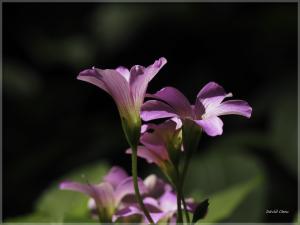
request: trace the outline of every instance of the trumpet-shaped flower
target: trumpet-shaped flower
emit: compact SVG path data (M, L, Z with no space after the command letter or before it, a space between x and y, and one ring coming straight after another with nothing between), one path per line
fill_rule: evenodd
M124 131L127 139L130 144L133 145L137 144L140 133L140 128L141 124L140 119L140 109L143 103L148 84L164 65L166 64L167 60L162 57L154 62L151 66L145 67L138 65L133 66L130 70L124 67L119 67L116 69L99 69L95 68L84 70L78 75L77 79L88 82L97 86L111 95L115 102L119 111Z
M84 184L76 182L70 181L65 181L60 184L60 189L64 190L68 190L75 191L83 193L87 195L92 199L89 203L90 206L93 205L95 206L95 210L101 221L102 222L112 222L112 218L114 214L118 208L122 203L122 199L129 195L133 195L134 191L132 178L128 176L126 172L120 167L113 167L103 179L103 181L99 184ZM146 193L146 189L141 179L139 179L138 184L142 194Z
M169 179L173 182L176 177L174 165L173 163L176 162L176 159L181 151L182 141L181 127L181 123L179 119L173 118L162 123L158 125L154 124L147 124L142 126L142 134L140 140L142 145L138 146L137 156L143 158L149 163L155 163ZM126 153L131 154L132 150L127 148Z
M177 118L194 120L193 121L203 129L205 133L211 136L221 135L223 132L223 123L219 116L232 114L244 116L248 118L251 118L252 109L246 101L240 100L234 100L222 101L227 97L232 97L232 93L226 93L223 87L214 82L208 82L200 91L197 96L195 104L191 105L186 97L178 90L172 87L166 87L154 94L148 96L154 98L154 100L149 100L142 105L141 117L144 121L148 121L156 119L173 117Z

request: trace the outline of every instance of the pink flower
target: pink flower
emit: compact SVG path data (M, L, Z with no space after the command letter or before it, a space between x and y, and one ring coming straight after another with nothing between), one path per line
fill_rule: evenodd
M119 67L116 69L99 69L95 68L84 70L78 75L77 79L88 82L97 86L112 96L118 108L122 120L122 124L128 141L132 144L137 144L140 133L140 128L141 124L140 119L140 109L143 103L148 84L164 65L166 64L167 60L162 57L151 65L145 68L145 67L138 65L133 66L130 71L124 67Z
M176 178L175 169L173 162L175 161L181 151L182 147L182 142L181 123L179 119L173 118L162 123L158 125L154 124L147 124L142 126L142 134L140 139L141 145L139 145L137 153L138 157L143 158L149 163L155 163L170 180L172 182L174 182ZM129 149L125 153L131 154L133 150Z
M166 87L154 94L149 96L156 100L150 100L144 103L142 107L141 116L144 121L148 121L156 119L173 117L177 118L194 120L193 121L197 124L210 136L222 135L223 131L223 123L219 116L232 114L244 116L248 118L251 118L252 109L245 100L234 100L222 101L227 97L232 97L232 93L226 93L224 89L221 86L214 82L209 82L198 93L195 105L191 105L186 97L178 90L172 87Z
M94 205L96 213L100 218L101 222L112 222L113 215L114 215L118 208L122 205L122 201L126 196L133 195L134 191L132 177L129 177L123 169L119 167L113 167L103 179L102 183L96 184L84 184L77 182L69 181L65 181L59 184L60 189L65 190L69 190L73 191L80 192L87 195L92 199L89 203L89 205ZM140 189L143 194L147 191L141 179L139 179L138 184Z

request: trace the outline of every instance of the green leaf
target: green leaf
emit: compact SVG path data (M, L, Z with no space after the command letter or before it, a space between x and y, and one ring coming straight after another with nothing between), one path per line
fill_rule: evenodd
M238 151L232 148L228 149L224 145L223 149L217 148L206 154L202 154L201 157L194 157L191 162L190 168L187 174L185 186L185 197L194 197L196 201L200 201L206 198L210 198L210 208L213 204L211 197L216 193L221 193L222 191L231 189L231 188L253 179L258 176L261 178L261 182L256 186L252 192L245 196L245 198L238 207L226 216L226 222L261 222L264 215L264 211L266 200L266 192L264 180L264 171L262 165L254 157L249 154L242 153L242 148L239 153ZM212 212L208 209L208 216ZM203 149L203 153L207 151L207 149ZM228 208L225 204L223 208ZM252 210L248 211L250 207Z
M53 222L49 216L41 213L31 213L33 214L28 214L23 216L13 217L15 218L10 218L4 221L7 223L23 223L38 222L42 223Z
M199 204L195 210L193 217L192 222L193 223L197 222L198 220L204 218L206 216L208 209L209 204L208 199L204 200L203 202L199 203Z
M236 185L226 190L219 192L215 194L210 197L210 205L207 216L200 222L204 223L210 223L219 222L225 219L232 214L235 209L246 199L247 195L257 187L261 181L261 176L260 178L259 176L254 178L249 181Z
M83 182L96 183L100 182L102 177L107 171L107 164L102 162L98 162L91 165L83 167L65 176L58 181L53 183L41 196L36 203L35 211L31 214L15 218L10 219L7 221L32 222L96 222L92 220L91 221L89 211L87 205L88 201L88 197L80 193L64 190L60 190L58 185L61 181L65 180L69 180Z

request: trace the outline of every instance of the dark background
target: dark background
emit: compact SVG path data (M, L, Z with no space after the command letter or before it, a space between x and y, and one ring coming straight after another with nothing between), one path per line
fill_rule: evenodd
M130 158L123 153L127 146L121 127L117 110L110 96L92 85L76 80L76 76L81 70L94 66L101 68L115 68L120 65L130 67L135 64L148 66L163 55L169 61L166 65L150 84L148 92L152 93L165 86L174 86L180 90L193 102L197 93L203 85L210 81L218 82L238 98L247 100L253 108L253 115L251 119L224 117L224 136L216 138L203 137L201 146L209 146L220 140L225 140L227 135L250 131L254 138L246 138L248 145L247 152L263 165L267 180L266 209L285 209L291 212L286 215L263 215L260 222L292 222L297 210L297 27L297 3L291 3L213 3L170 4L138 3L116 4L100 3L94 4L72 3L67 4L59 3L3 3L3 213L4 219L31 212L35 201L44 189L63 174L81 165L104 158L112 164L117 164L129 169ZM142 168L149 166L142 161L139 165L143 175Z

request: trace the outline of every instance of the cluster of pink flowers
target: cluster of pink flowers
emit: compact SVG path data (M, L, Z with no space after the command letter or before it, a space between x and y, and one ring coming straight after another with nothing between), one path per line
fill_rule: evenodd
M94 84L112 96L119 110L123 129L130 148L125 151L132 156L132 176L128 176L124 170L116 166L112 168L99 184L84 184L68 181L62 182L59 188L67 190L78 191L90 196L89 206L93 217L97 217L102 222L132 222L155 223L161 222L168 223L183 223L183 217L182 212L185 211L186 222L190 222L189 213L197 213L200 205L195 203L192 199L185 199L183 193L183 186L189 162L192 155L197 148L202 131L211 136L221 135L223 131L223 123L219 116L231 114L239 115L250 118L253 109L243 100L223 100L228 97L232 97L232 93L226 93L222 87L214 82L209 82L198 92L195 104L190 104L189 100L179 91L173 87L166 87L153 94L146 94L148 84L159 71L167 62L165 58L161 58L148 67L136 65L129 70L124 67L103 70L95 68L84 70L79 74L78 79ZM151 175L143 180L137 177L137 157L144 158L147 162L156 164L162 171L169 183L167 183L155 175ZM164 120L158 124L150 121L157 119ZM145 96L151 98L144 103ZM194 215L193 222L200 217ZM142 120L147 123L142 125Z
M97 184L85 184L69 181L65 181L60 184L60 189L71 190L81 192L89 196L90 198L88 205L92 213L93 217L97 218L99 215L101 221L110 222L130 222L135 223L137 222L148 223L147 218L146 218L135 200L133 184L132 178L120 167L115 166L110 169L107 175L103 178L101 183ZM170 184L167 183L153 174L147 177L143 180L139 178L138 182L144 203L149 211L151 216L155 223L160 222L172 222L176 221L176 214L177 210L176 199L176 194ZM192 199L187 199L188 209L192 213L196 206Z

